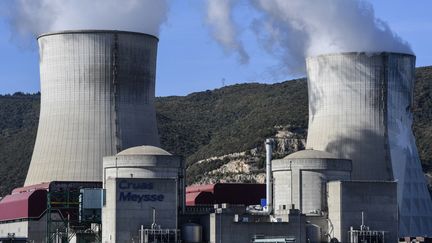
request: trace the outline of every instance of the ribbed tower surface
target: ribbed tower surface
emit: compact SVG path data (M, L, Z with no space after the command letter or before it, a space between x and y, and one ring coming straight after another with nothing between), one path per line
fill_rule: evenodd
M115 154L127 148L142 145L159 146L159 141L154 104L155 94L155 81L157 46L158 41L156 37L140 33L116 31L68 31L42 35L38 38L40 58L41 106L39 124L35 146L25 185L54 181L102 181L102 157Z
M353 163L352 180L398 180L398 198L400 223L399 236L432 236L432 203L420 162L412 130L413 117L411 110L413 95L413 82L415 62L415 56L406 54L392 53L344 53L325 55L308 58L307 63L309 98L309 126L307 142L307 147L332 153L344 158L351 158Z

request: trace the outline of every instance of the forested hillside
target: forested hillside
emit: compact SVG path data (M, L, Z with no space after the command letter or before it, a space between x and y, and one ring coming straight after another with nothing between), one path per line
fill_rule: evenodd
M10 192L10 190L23 184L25 178L32 153L37 127L39 112L39 102L40 98L39 94L29 95L25 95L21 93L17 93L12 96L0 96L0 197Z
M161 138L162 147L171 152L185 157L189 167L188 181L193 181L197 174L220 165L202 167L198 168L193 164L198 160L247 150L261 146L265 138L275 135L278 127L288 127L292 131L301 131L296 135L304 138L307 125L307 88L305 79L300 79L270 85L253 83L228 86L216 90L193 93L187 96L158 97L156 103L159 131ZM10 192L10 190L23 184L30 160L36 133L39 110L39 94L27 95L20 93L12 95L0 96L0 196ZM432 67L423 67L416 70L416 81L414 105L414 131L424 169L432 173Z

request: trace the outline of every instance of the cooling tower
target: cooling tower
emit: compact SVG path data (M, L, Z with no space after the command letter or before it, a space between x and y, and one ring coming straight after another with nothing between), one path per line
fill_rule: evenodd
M415 62L415 56L406 54L390 53L344 53L325 55L308 58L307 63L309 98L309 129L307 141L307 147L332 153L344 158L351 158L353 163L352 180L396 180L398 184L398 198L400 223L399 236L432 236L432 202L428 191L411 128L413 120L411 109L413 94L413 81Z
M38 37L40 59L41 105L39 124L36 141L25 185L29 185L56 180L61 181L102 181L102 157L115 154L127 148L142 145L160 146L156 123L156 117L154 105L156 60L158 39L153 36L140 33L117 31L67 31L63 32L45 34Z

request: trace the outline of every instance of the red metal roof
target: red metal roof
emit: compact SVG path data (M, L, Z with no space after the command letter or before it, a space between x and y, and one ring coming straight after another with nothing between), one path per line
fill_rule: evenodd
M214 197L212 192L192 192L190 193L186 193L186 204L187 206L206 205L213 205L214 203Z
M77 182L53 181L51 182L44 183L18 188L14 189L11 194L4 197L0 202L0 221L5 221L32 218L39 218L47 208L47 191L59 191L72 189L74 190L78 190L83 187L90 188L102 188L102 182Z
M199 192L212 192L213 194L214 188L216 184L207 184L205 185L196 185L188 186L186 189L186 193Z
M260 204L260 200L266 196L266 191L265 184L257 184L235 183L216 183L218 184L198 185L190 186L186 188L186 205L190 206L208 204L219 204L224 203L235 204L252 205L256 205ZM210 192L213 195L209 195Z
M24 187L17 188L13 190L11 194L13 194L32 191L39 189L41 189L48 190L50 183L46 182L48 183L42 183L28 186Z
M47 191L43 189L37 189L39 190L28 191L19 193L18 191L13 194L5 196L0 202L0 221L4 221L20 219L31 218L36 218L40 217L45 210L47 206Z

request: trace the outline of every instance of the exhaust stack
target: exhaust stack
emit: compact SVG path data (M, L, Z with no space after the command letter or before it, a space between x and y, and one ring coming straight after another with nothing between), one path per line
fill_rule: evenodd
M266 139L265 143L266 153L266 201L267 207L266 211L270 214L273 210L273 206L272 199L273 201L272 190L273 187L272 182L272 177L271 164L272 156L273 144L273 140L271 139Z

